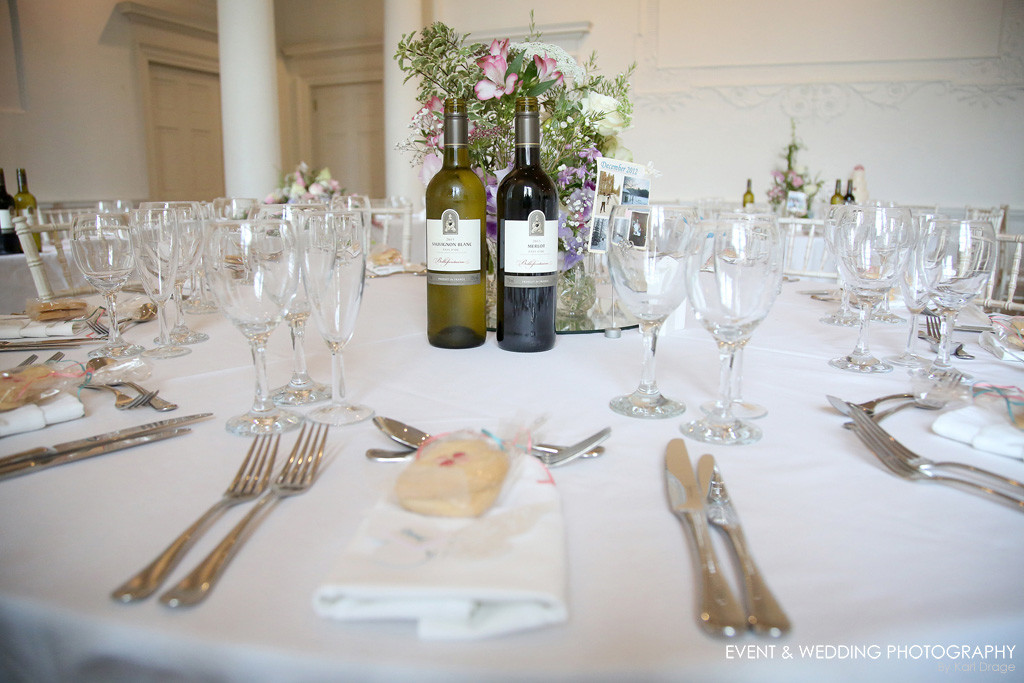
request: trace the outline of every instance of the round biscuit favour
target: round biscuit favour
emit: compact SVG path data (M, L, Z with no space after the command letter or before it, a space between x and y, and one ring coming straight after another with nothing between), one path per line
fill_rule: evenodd
M439 438L422 446L415 459L400 474L395 486L395 494L400 505L409 511L432 516L459 517L480 516L492 506L500 493L509 468L509 456L492 441L482 436L461 435Z

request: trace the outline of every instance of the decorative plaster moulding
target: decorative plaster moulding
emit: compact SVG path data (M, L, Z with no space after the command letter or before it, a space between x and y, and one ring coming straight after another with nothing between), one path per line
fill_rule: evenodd
M128 19L133 25L146 26L216 42L217 38L217 19L215 14L204 11L201 4L194 4L194 11L188 14L182 14L155 6L132 0L126 0L116 4L116 10Z
M1019 0L980 0L963 4L944 0L926 0L906 6L884 0L865 0L867 13L924 12L922 5L930 3L947 18L969 13L973 30L968 37L963 21L941 26L949 35L930 35L921 40L898 42L875 36L863 41L863 33L843 33L843 26L817 21L826 16L842 16L852 8L838 1L815 5L814 20L786 22L786 8L774 3L769 10L746 6L752 11L779 11L772 21L765 22L769 43L761 53L740 37L745 33L707 25L677 32L664 31L667 26L687 26L687 20L714 22L727 15L719 3L707 6L700 0L642 0L637 50L638 68L634 77L634 103L650 111L674 111L685 107L687 102L710 94L741 110L776 104L790 117L832 120L844 114L856 100L877 108L894 108L922 89L951 96L972 106L1000 106L1024 97L1024 3ZM891 27L894 38L907 33L898 25ZM772 64L761 60L761 54L771 55ZM736 6L741 0L721 0ZM817 32L808 37L808 26ZM800 0L779 0L793 4Z
M535 27L542 41L560 47L573 57L578 59L584 40L591 30L592 22L584 21L539 25ZM513 42L522 42L529 33L529 26L517 26L501 29L492 29L469 33L470 41L479 43L488 44L493 40L508 38Z

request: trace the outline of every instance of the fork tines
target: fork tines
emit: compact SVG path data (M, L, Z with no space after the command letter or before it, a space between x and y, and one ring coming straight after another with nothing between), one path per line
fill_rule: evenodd
M327 425L317 423L307 431L308 423L304 423L293 448L277 479L277 485L290 486L308 484L315 476L324 453L324 447L328 430Z

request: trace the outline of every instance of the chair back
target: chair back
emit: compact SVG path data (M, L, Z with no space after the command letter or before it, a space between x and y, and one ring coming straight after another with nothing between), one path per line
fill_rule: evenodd
M823 219L780 217L779 224L784 243L784 251L783 272L784 276L834 280L838 279L836 264L826 243L825 223Z
M69 248L67 244L72 223L41 223L33 226L23 217L16 217L14 221L17 235L26 259L26 264L29 270L39 299L49 301L58 298L94 292L94 288L83 283L80 277L76 277L77 269L72 266L68 259ZM52 246L63 282L51 282L51 274L37 245L35 235L42 235L44 245Z
M987 311L1009 313L1024 313L1024 282L1021 278L1021 265L1024 252L1024 234L1009 234L1001 233L996 235L997 243L994 269L983 295L974 301Z

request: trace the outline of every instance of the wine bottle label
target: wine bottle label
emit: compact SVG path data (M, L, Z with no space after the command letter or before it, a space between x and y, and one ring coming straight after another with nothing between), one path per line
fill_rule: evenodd
M515 274L525 275L540 274L554 274L557 270L557 258L558 220L548 220L541 210L533 210L526 220L503 220L504 258L505 286L551 286L537 282L541 278L524 278L517 280L518 284L512 284L509 279Z
M427 219L427 270L445 273L466 273L466 281L457 281L461 278L428 278L429 284L476 284L480 283L481 255L480 241L481 229L481 219L462 219L454 209L446 209L442 214L440 219ZM477 271L472 274L465 271ZM467 281L475 278L474 282Z
M14 230L13 222L11 212L9 209L0 209L0 231L7 232L13 232Z

